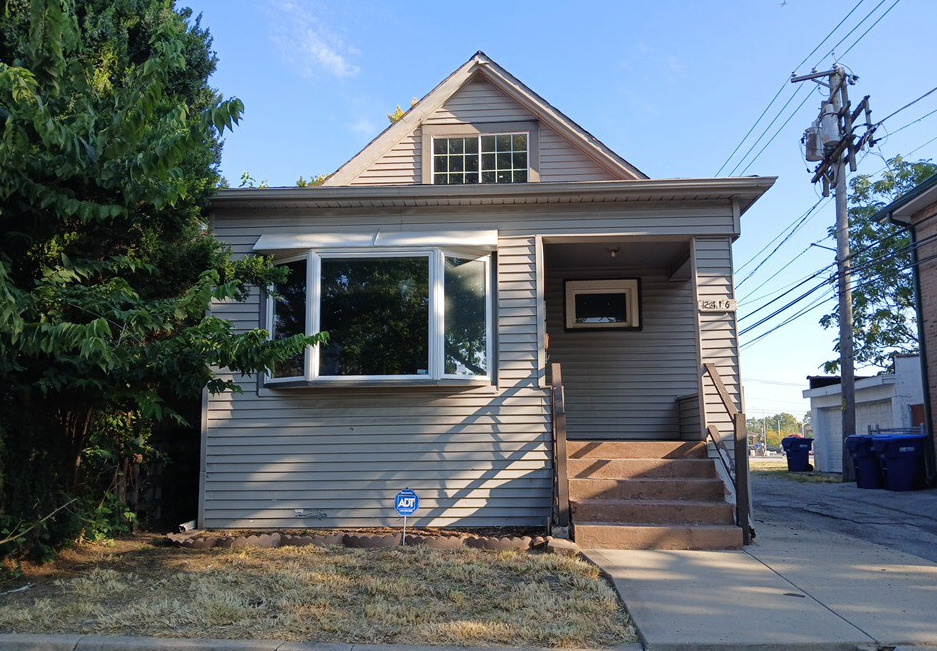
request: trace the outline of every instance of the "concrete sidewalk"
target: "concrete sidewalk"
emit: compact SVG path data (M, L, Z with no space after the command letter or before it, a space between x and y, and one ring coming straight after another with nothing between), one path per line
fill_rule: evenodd
M585 554L611 576L648 650L748 648L769 649L874 649L904 645L937 645L937 563L848 537L776 524L761 523L756 543L738 552L589 550Z

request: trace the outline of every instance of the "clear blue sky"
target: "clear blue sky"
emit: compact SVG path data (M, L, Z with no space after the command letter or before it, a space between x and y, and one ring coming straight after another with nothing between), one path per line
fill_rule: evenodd
M243 170L273 186L294 185L299 176L331 173L387 126L387 114L423 95L480 49L651 178L763 175L780 177L774 188L743 217L742 234L734 249L741 318L761 303L755 299L797 281L833 262L833 252L808 245L822 239L834 218L832 201L823 204L773 257L750 278L745 279L764 254L746 265L762 248L819 201L800 148L801 134L817 115L821 95L809 81L756 145L755 141L797 88L788 82L791 73L828 68L837 60L860 77L849 93L855 103L870 94L874 121L880 120L937 85L933 63L937 58L937 4L931 0L770 0L553 2L354 2L298 0L178 0L178 6L191 6L211 32L220 63L211 83L225 95L241 97L247 107L240 127L226 137L222 172L237 187ZM830 357L835 333L816 324L831 302L749 346L743 344L793 313L793 309L743 338L742 369L749 415L787 411L800 418L808 407L800 395L807 375L820 373L820 365ZM937 151L937 113L887 137L860 164L858 173L879 173L886 157L933 158ZM887 120L877 135L886 135L937 109L937 92ZM781 87L783 91L747 140L742 140ZM835 27L833 35L808 57Z

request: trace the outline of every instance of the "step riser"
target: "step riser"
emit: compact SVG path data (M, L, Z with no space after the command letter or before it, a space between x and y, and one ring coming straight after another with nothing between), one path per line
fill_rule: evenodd
M679 479L683 478L712 479L717 477L714 461L708 459L568 459L568 474L570 478L618 479L669 478Z
M727 503L683 502L678 501L662 503L658 502L602 500L588 500L584 501L570 501L574 522L593 522L629 524L733 524L733 507Z
M736 526L713 527L614 526L607 525L577 524L575 528L575 541L582 549L664 549L669 550L740 549L743 543L742 530Z
M616 480L612 479L571 479L569 483L569 495L572 500L583 500L593 498L639 500L700 500L724 501L725 495L723 483L718 480L692 480L688 481L659 479L655 480L639 479Z
M569 459L579 458L621 459L626 458L640 459L685 458L706 458L708 454L706 445L702 442L684 441L567 441L567 448Z

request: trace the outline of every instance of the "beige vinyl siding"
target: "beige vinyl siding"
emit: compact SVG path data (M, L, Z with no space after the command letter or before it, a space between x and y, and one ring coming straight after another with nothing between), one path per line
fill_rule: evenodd
M736 314L732 312L698 312L702 363L709 362L715 365L736 407L741 408ZM698 300L734 298L731 249L731 238L696 238L694 244L694 256L696 263L696 291ZM714 386L708 376L704 376L702 385L705 409L705 420L707 425L716 425L727 444L730 455L733 451L733 425Z
M421 509L412 523L416 526L542 526L550 512L552 491L551 432L548 389L539 388L537 362L536 234L548 236L615 234L641 236L710 233L718 247L727 247L734 225L730 206L637 203L612 206L585 204L475 208L272 210L248 209L213 215L213 232L239 255L246 255L261 234L349 233L489 229L498 231L496 306L496 386L470 389L414 388L367 388L257 389L252 379L242 380L243 394L211 397L207 405L202 526L254 528L346 527L400 524L392 508L392 496L407 485L421 495ZM657 339L658 350L622 347L616 388L627 394L632 404L652 402L651 422L635 411L620 417L613 414L619 394L597 388L589 407L634 432L648 432L644 425L653 422L656 435L676 433L675 397L696 391L692 283L668 282L663 271L642 275L645 330L636 341L647 343ZM263 307L257 291L244 304L216 304L214 313L232 320L239 331L259 326ZM608 361L600 349L592 349L580 360L592 359L593 374L604 377L598 366ZM647 395L649 384L666 385L669 417L662 398ZM548 310L558 309L563 300L547 296ZM575 390L567 397L572 425Z
M550 514L552 498L551 430L546 391L536 385L536 296L534 288L533 237L503 238L498 248L497 339L497 387L445 389L426 387L398 388L367 388L257 389L253 379L241 382L245 393L210 397L208 402L202 526L209 528L288 528L399 525L400 519L393 510L393 495L406 486L419 493L421 508L410 521L413 526L541 526ZM262 220L216 219L213 227L218 238L234 244L235 254L246 254L262 232L282 232ZM260 297L255 293L245 305L218 304L213 313L233 320L239 331L260 324ZM310 232L312 219L293 218L303 232Z
M421 173L422 140L421 129L417 128L414 132L407 136L371 166L352 181L350 185L412 185L420 183Z
M540 132L540 168L541 182L584 181L618 180L622 178L611 173L593 160L579 149L573 146L555 130L545 125L541 125Z
M549 361L561 363L566 391L567 431L569 439L675 439L681 437L677 397L697 392L697 360L691 282L670 282L664 273L639 274L625 270L610 274L608 270L551 268L548 263L546 270L547 331L550 337ZM641 331L564 331L564 280L640 276Z
M467 84L446 101L443 106L425 120L426 125L452 125L523 122L537 121L537 117L486 80L479 79ZM542 182L618 180L624 177L613 174L549 126L541 123L539 129L539 158L540 178ZM396 185L421 183L422 131L419 127L351 181L350 185Z
M467 84L449 98L440 109L426 119L426 124L464 124L492 122L525 121L535 119L534 115L505 94L488 81L478 79Z

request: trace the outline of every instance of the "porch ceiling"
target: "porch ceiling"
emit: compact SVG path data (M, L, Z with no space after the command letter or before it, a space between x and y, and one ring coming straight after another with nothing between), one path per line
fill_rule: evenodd
M545 265L567 268L632 269L664 269L671 270L680 265L689 256L689 243L685 240L674 240L611 239L600 241L557 243L544 243ZM610 250L616 250L615 257L611 255Z

